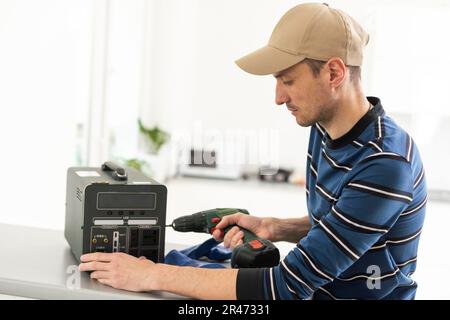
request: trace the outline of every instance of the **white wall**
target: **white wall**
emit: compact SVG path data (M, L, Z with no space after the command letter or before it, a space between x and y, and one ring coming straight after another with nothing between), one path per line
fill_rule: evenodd
M286 164L290 166L303 167L308 130L299 128L285 109L275 107L274 98L274 79L270 77L254 77L243 72L233 63L237 58L265 44L276 21L281 14L292 5L294 1L277 2L273 1L194 1L171 0L158 2L155 8L153 58L152 99L149 107L156 108L160 111L148 117L148 122L158 122L173 132L191 129L197 124L201 125L204 131L217 130L223 133L227 130L239 130L258 133L260 129L273 129L279 132L281 165Z
M0 1L0 112L2 121L0 127L2 182L0 186L1 201L0 222L34 225L45 227L62 227L64 222L65 176L67 167L74 165L79 161L85 147L84 139L77 140L77 124L86 122L87 110L89 99L89 67L90 47L89 36L91 17L89 0L36 0ZM80 152L77 157L77 147Z
M129 158L136 154L138 147L138 137L137 122L144 92L143 85L143 79L145 72L145 61L149 58L145 57L148 52L145 47L147 40L147 32L146 27L149 2L141 0L126 1L115 0L109 1L108 14L107 47L104 80L104 107L105 143L109 148L102 158L91 161L88 165L98 166L100 162L113 158Z

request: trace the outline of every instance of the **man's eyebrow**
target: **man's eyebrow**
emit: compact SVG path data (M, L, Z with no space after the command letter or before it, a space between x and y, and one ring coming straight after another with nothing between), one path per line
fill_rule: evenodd
M276 79L278 79L284 76L288 76L288 73L283 71L282 71L280 72L279 72L273 75Z

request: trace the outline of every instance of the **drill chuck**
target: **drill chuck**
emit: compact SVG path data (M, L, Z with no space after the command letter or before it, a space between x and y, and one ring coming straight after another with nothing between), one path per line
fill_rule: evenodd
M180 217L174 220L171 226L175 231L184 232L190 232L209 233L209 229L208 231L206 221L207 217L205 212L199 212L194 214Z

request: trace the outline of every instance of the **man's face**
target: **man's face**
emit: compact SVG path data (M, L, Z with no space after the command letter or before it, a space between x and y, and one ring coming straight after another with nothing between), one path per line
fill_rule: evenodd
M288 109L296 119L296 122L301 126L305 127L313 125L317 122L326 122L333 116L336 103L331 94L331 90L327 84L327 76L323 70L316 78L309 66L305 63L299 63L292 67L279 73L274 75L276 79L276 104L281 105L286 104Z

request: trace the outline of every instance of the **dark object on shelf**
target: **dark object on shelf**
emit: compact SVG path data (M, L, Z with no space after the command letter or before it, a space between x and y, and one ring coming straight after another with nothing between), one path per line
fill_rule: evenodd
M241 165L237 164L229 164L218 161L219 159L220 150L208 150L191 148L185 156L187 161L180 163L179 171L181 175L186 176L209 178L223 179L236 180L241 178L242 174L241 169Z
M285 182L285 183L289 182L289 178L293 172L293 170L291 170L279 168L280 169L274 170L274 174L267 175L259 174L259 178L261 181L274 182Z

